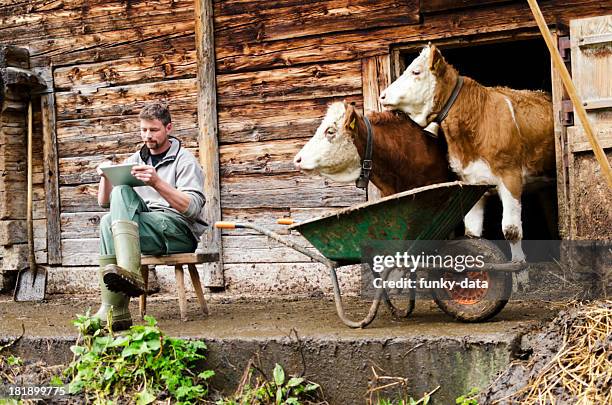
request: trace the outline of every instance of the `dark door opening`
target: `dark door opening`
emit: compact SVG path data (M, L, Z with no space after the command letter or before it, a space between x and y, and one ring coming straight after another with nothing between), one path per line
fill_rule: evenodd
M468 76L486 86L506 86L511 88L520 89L551 91L551 63L549 53L544 42L541 38L525 40L467 45L460 44L438 46L446 60L453 65L461 75ZM556 180L534 189L523 192L522 203L522 216L524 239L559 239L557 213ZM490 239L503 239L501 228L502 207L499 198L494 195L487 200L483 237ZM419 54L420 49L400 52L400 63L406 68L412 61ZM526 251L529 258L531 252Z

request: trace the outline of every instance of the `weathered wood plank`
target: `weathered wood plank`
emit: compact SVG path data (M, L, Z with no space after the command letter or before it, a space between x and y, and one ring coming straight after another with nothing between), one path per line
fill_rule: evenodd
M60 227L60 213L58 173L59 175L57 145L55 107L55 98L53 93L41 96L42 122L43 161L45 197L46 201L47 237L47 243L48 263L52 265L61 264Z
M361 109L362 98L359 94L354 96L319 98L281 102L269 102L264 105L258 104L250 104L221 107L219 111L219 139L221 144L254 141L267 141L279 139L300 138L311 137L325 115L329 105L335 101L342 101L353 102Z
M362 59L362 76L364 113L377 112L383 111L384 109L379 100L380 93L391 84L391 72L390 55L386 54ZM368 185L368 200L372 201L381 198L380 190L371 182Z
M93 44L89 47L77 48L70 46L51 56L44 53L34 55L31 60L32 66L48 66L51 62L56 66L71 66L83 63L109 61L135 56L147 56L165 53L178 52L178 53L193 50L195 46L192 25L188 23L179 27L169 24L174 27L175 31L164 29L164 35L155 34L147 37L140 37L131 32L122 35L133 35L130 40L126 40L128 37L108 41L100 46Z
M26 219L26 190L25 192L26 187L20 190L12 190L9 192L0 192L0 219ZM42 187L34 187L33 194L33 219L44 219L46 214L45 193Z
M16 10L9 14L6 9L1 12L3 23L0 27L0 35L16 38L21 41L36 39L43 36L57 38L88 34L98 34L110 31L118 31L136 27L188 20L193 9L191 2L187 0L163 0L156 2L135 2L111 1L96 4L89 1L78 5L73 3L73 8L61 6L53 9L38 9L33 3L28 9L20 11Z
M303 66L264 71L222 75L217 75L219 106L242 105L249 103L266 103L276 101L284 101L331 97L349 96L361 93L361 65L359 61Z
M257 224L280 234L288 235L289 233L287 226L277 224L277 219L291 216L289 208L256 208L248 209L244 208L236 209L222 207L222 217L224 221L239 222L249 222ZM261 235L260 233L245 227L244 229L223 229L223 237L228 236Z
M423 13L428 13L437 12L455 9L467 8L476 6L480 7L492 4L501 3L506 3L518 0L420 0L420 11Z
M83 53L95 56L91 49L97 47L121 47L121 45L133 45L144 40L166 36L193 34L193 8L187 1L184 6L175 10L170 7L159 6L160 12L148 12L144 11L142 16L137 15L120 18L114 18L110 16L101 16L99 20L91 23L83 23L79 17L63 16L61 11L44 14L26 13L28 17L39 21L25 22L16 26L4 28L0 35L10 40L12 44L20 45L27 45L30 50L33 64L38 66L42 62L34 59L44 59L48 62L52 62L57 66L80 62L101 61L97 58L82 58ZM73 32L61 32L63 30L45 29L45 18L55 18L58 24L63 23L65 27L71 27ZM61 21L62 16L67 21ZM148 7L152 7L150 2Z
M73 90L85 87L97 88L174 79L195 77L196 71L196 64L195 49L181 53L173 52L164 54L115 60L97 63L83 64L76 66L59 68L54 71L55 90Z
M236 42L241 44L253 42L285 40L291 38L310 36L320 36L336 32L360 30L377 27L383 27L419 23L419 5L417 0L382 0L374 2L367 0L329 0L324 2L302 2L298 4L285 5L281 2L276 2L280 7L261 6L255 13L248 11L242 14L231 13L227 14L219 13L215 15L215 37L232 37ZM218 8L219 11L231 8L231 4L227 4L224 8Z
M204 193L206 200L204 208L204 217L209 224L213 224L221 219L221 204L219 180L219 151L217 111L217 84L215 66L215 47L212 0L195 0L195 31L197 58L197 94L198 126L200 134L198 138L200 163L205 174ZM212 227L210 231L205 233L202 238L202 243L205 250L218 252L219 256L216 263L206 267L210 275L207 279L207 286L224 287L223 264L223 249L220 229Z
M373 29L365 31L352 31L317 37L296 38L280 41L244 43L236 42L230 37L219 37L216 46L218 73L224 73L264 69L301 64L350 60L389 53L390 44L435 40L444 38L486 34L502 31L535 28L536 24L525 1L492 7L473 8L459 13L442 13L429 16L422 24ZM569 0L562 2L555 1L544 2L541 6L547 21L557 21L566 22L571 18L592 15L604 15L612 12L612 3L595 0Z
M225 176L236 174L253 174L257 173L266 174L273 174L295 172L295 168L292 161L294 156L306 142L306 140L296 139L262 142L254 142L226 145L221 146L219 158L220 166L220 175Z
M151 83L103 88L90 92L79 91L73 92L62 92L56 93L57 116L58 120L62 120L137 114L147 101L160 100L168 102L173 110L193 110L196 100L196 79L181 79Z
M70 213L62 212L61 217L61 239L78 239L99 238L99 226L102 216L108 212L106 211L102 211L100 212L80 212Z
M15 244L15 245L4 247L3 262L2 266L4 270L20 270L28 267L28 244ZM47 263L47 253L44 247L40 247L39 243L44 240L46 243L46 239L38 239L38 244L35 238L35 259L36 263L41 264Z
M99 238L88 238L86 239L64 239L61 241L62 249L62 266L81 266L98 265L99 246Z
M60 202L63 213L82 212L86 211L91 212L99 212L105 210L97 205L97 197L98 183L95 184L84 184L76 186L60 186Z
M338 207L351 205L364 201L365 197L363 192L350 185L333 184L329 181L319 177L307 177L300 174L280 174L273 176L250 175L232 176L225 177L221 185L221 197L224 207L231 208L265 208L300 207Z
M304 262L311 262L310 258L292 249L261 235L245 235L241 236L223 236L224 252L224 264L239 263L281 263ZM287 240L307 246L311 246L303 237L295 235L286 235ZM312 247L309 249L315 251Z
M27 243L27 237L26 220L2 220L0 223L0 245L6 246L10 245ZM43 219L34 220L33 231L34 229L35 248L42 250L46 248L47 230L47 221Z

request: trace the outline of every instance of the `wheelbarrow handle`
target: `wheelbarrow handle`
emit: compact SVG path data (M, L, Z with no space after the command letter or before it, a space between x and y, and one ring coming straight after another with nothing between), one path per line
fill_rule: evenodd
M243 226L241 226L241 224L233 222L227 221L218 221L214 223L215 228L222 229L230 229L243 228Z
M215 223L215 227L221 229L227 229L246 228L254 230L276 241L301 253L311 258L312 259L328 266L334 266L337 264L317 252L313 251L307 247L295 242L288 240L281 235L277 233L252 223L243 223L223 221L219 221Z
M292 225L296 223L297 223L293 218L289 218L285 217L287 218L280 218L276 220L277 224L282 225Z

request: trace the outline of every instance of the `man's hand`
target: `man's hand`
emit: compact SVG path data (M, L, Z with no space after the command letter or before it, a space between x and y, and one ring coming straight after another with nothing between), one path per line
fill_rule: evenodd
M132 168L131 173L133 176L142 181L149 186L154 187L154 188L158 185L161 180L156 171L154 167L149 165L137 165Z
M103 162L99 164L96 168L96 171L98 175L104 178L106 178L106 176L102 170L100 169L103 167L107 167L112 165L113 164L112 161L108 160L104 160Z

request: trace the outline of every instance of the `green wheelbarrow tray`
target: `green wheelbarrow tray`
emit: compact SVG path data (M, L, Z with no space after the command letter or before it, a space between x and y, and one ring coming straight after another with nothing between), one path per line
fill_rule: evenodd
M470 185L457 181L427 186L392 195L373 202L361 204L340 210L332 214L290 226L289 229L299 231L319 252L286 239L281 235L252 223L239 223L219 221L214 226L221 229L236 228L249 228L261 233L327 266L330 272L337 312L341 320L349 327L362 328L372 322L375 317L380 303L384 300L395 317L407 317L414 307L414 292L412 292L407 310L401 310L393 306L384 289L377 289L375 297L366 317L359 321L354 321L348 318L344 311L336 270L340 266L361 263L361 251L362 243L375 240L445 240L467 213L491 186L487 185Z
M361 263L362 258L361 249L363 242L374 240L444 240L460 224L467 213L491 186L485 185L468 185L457 181L427 186L392 195L379 200L350 207L329 215L290 226L289 229L296 230L314 246L325 257L342 265Z

